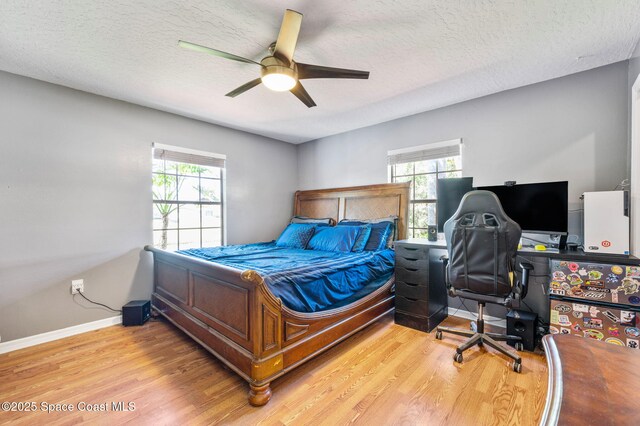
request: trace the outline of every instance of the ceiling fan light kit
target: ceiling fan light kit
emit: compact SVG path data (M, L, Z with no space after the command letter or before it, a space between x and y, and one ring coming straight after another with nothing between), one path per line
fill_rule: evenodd
M333 78L368 79L370 72L364 71L335 68L299 63L293 61L293 56L297 42L303 15L298 12L286 9L277 40L269 48L269 54L259 63L249 59L222 51L181 40L177 42L179 46L187 49L210 54L227 59L261 66L261 77L251 81L229 92L226 96L235 97L262 83L272 91L290 91L309 108L317 105L303 87L299 80L313 78Z
M273 56L268 56L262 60L261 79L262 83L268 88L274 91L288 91L294 88L298 78L294 63L292 67L288 67L279 60Z

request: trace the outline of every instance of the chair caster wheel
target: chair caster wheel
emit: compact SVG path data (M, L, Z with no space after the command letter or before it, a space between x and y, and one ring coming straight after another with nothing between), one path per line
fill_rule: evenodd
M458 363L462 363L463 361L463 355L460 353L456 353L454 356L454 361Z
M442 337L442 332L438 330L437 332L436 330L435 338L438 340L442 340L443 336Z
M518 351L522 351L524 350L524 346L523 343L519 342L516 342L515 345L515 349Z
M514 372L519 373L521 373L522 369L522 365L521 362L515 361L513 365L513 368Z

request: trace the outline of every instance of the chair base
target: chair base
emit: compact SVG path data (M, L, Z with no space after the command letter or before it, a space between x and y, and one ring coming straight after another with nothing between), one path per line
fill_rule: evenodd
M481 346L486 345L509 357L514 360L513 369L516 372L521 373L522 359L517 353L506 348L497 342L500 341L512 340L517 342L516 347L521 344L522 338L518 336L472 331L440 326L436 328L436 339L442 340L442 333L448 333L467 337L471 337L462 344L456 348L456 353L454 356L454 360L461 363L463 359L462 353L466 350L476 345Z

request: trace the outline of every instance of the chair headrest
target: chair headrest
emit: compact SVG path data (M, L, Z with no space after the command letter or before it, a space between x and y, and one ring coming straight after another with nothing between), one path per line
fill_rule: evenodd
M520 233L520 228L518 224L508 217L504 211L498 198L493 192L481 190L467 192L462 199L458 208L454 214L444 225L445 238L449 241L454 223L459 220L461 226L478 226L482 225L489 226L496 226L501 229L509 228Z
M463 197L460 204L453 217L459 217L468 213L488 213L493 214L502 219L508 218L502 207L500 202L496 195L492 192L483 190L477 190L466 193Z

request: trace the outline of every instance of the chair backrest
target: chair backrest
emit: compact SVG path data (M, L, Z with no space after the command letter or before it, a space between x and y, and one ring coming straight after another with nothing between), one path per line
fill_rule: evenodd
M496 195L488 191L471 191L464 196L456 212L443 226L449 255L448 272L449 283L453 288L471 291L477 293L495 296L506 296L511 292L512 286L510 274L514 270L515 258L521 234L521 227L506 215Z

